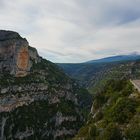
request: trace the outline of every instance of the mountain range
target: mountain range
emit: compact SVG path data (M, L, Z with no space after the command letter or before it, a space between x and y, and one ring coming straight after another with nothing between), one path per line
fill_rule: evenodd
M130 79L140 79L140 55L136 54L116 56L75 64L55 64L41 57L36 49L30 46L27 39L21 37L17 32L11 31L0 30L0 140L140 140L140 95L138 90L133 85Z
M122 61L120 62L127 61L132 61L139 60L140 59L140 55L137 53L131 53L133 54L125 55L120 55L108 57L100 59L95 60L91 60L87 62L84 63L108 63L114 62L118 62Z
M75 64L67 63L60 63L56 65L60 66L66 73L66 74L78 81L80 85L81 85L87 88L91 91L91 89L93 89L92 92L94 92L99 88L105 84L105 80L106 81L113 78L119 78L123 76L127 76L129 78L139 78L140 59L140 55L136 54L133 54L129 55L125 55L109 57L97 60L94 60L83 63L73 63Z

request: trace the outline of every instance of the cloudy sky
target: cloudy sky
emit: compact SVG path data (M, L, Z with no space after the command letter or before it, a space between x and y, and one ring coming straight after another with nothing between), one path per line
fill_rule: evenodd
M40 55L54 62L69 62L73 63L86 61L88 60L101 58L103 57L121 54L127 54L135 52L140 52L140 0L0 0L0 29L13 30L18 32L29 41L30 45L37 48Z

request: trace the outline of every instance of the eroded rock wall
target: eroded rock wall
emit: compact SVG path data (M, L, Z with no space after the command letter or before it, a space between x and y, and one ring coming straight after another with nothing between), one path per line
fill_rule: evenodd
M18 34L14 32L0 31L0 140L51 140L64 140L73 137L77 132L83 123L85 118L83 114L82 103L81 97L80 90L77 84L71 79L61 71L61 69L54 64L40 57L39 56L35 48L30 47L26 39L21 38Z
M39 60L39 56L36 50L30 47L29 48L29 44L27 40L23 38L21 38L19 34L14 32L0 30L0 72L6 72L11 74L17 77L23 77L27 75L30 71L30 69L33 63L31 61L35 60L34 61L36 64Z

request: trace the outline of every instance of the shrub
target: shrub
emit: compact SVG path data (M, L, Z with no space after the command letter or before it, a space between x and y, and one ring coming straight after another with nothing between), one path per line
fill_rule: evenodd
M92 125L90 125L88 132L88 139L91 140L95 140L96 139L97 131L96 127L93 123Z
M131 121L130 124L126 130L126 138L132 140L140 140L140 116L139 115L135 116Z
M114 121L120 123L124 123L129 121L130 119L134 114L136 110L137 103L131 99L125 98L119 98L114 106L110 109L108 113L109 113L109 116L108 117L112 120L110 121Z
M96 139L103 140L123 140L123 138L121 132L119 128L116 124L112 123L110 123L104 131L103 134L102 134Z
M133 140L140 140L140 126L136 125L134 126L129 127L129 129L127 129L126 134L128 139Z
M122 91L122 95L125 96L129 96L133 91L133 86L129 81Z

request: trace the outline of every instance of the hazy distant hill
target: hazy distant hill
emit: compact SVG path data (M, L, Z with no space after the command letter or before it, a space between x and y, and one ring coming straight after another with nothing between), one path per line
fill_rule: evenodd
M140 55L138 54L132 54L128 55L121 55L108 57L96 60L92 60L84 63L107 63L114 62L125 61L129 61L136 60L140 59Z
M138 78L140 71L139 72L140 66L140 62L139 55L129 55L125 56L115 56L110 58L106 58L99 60L95 60L83 63L75 64L58 64L67 74L73 78L75 78L81 85L93 90L93 91L97 91L95 90L100 87L100 85L104 84L106 80L113 78L119 78L124 76L136 78L136 75Z

